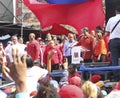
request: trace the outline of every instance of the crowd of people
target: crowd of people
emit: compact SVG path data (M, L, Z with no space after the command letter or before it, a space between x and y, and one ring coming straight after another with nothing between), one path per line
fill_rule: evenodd
M15 82L15 91L13 95L11 96L5 96L12 98L67 98L65 97L74 98L119 98L120 96L120 82L118 82L120 78L120 76L116 75L116 71L113 72L113 76L117 76L117 78L115 78L117 82L109 91L106 89L108 85L106 85L106 81L103 81L100 75L93 75L92 77L84 78L84 76L77 72L77 68L76 65L71 64L72 58L71 59L72 55L71 52L72 48L78 46L82 46L82 51L81 55L82 59L82 62L86 63L95 62L111 62L111 65L115 65L114 66L118 65L118 59L120 56L120 48L119 40L120 42L119 23L115 29L114 24L116 24L116 21L120 19L120 7L116 7L116 16L110 19L107 24L106 31L112 33L105 34L104 30L102 30L99 26L94 30L90 31L88 27L84 27L81 31L81 35L77 37L74 33L70 32L68 36L62 35L60 36L52 35L49 33L47 34L45 39L38 37L37 39L34 33L30 33L29 36L29 41L27 41L24 45L22 37L21 39L16 36L12 36L11 41L8 42L6 47L4 47L3 43L0 43L0 62L2 66L2 69L3 77L6 77ZM61 70L62 68L66 74L66 75L62 77L51 77L50 74L55 70ZM109 37L110 35L110 39L109 41ZM114 30L111 29L114 28ZM1 97L1 92L0 95Z

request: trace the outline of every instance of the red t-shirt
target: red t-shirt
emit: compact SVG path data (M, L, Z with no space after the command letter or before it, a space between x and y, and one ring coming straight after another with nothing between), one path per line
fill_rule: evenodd
M39 43L35 40L30 42L27 44L27 53L34 59L32 60L36 60L39 59L40 49Z
M84 52L82 54L83 59L91 59L92 54L93 55L95 43L95 40L94 39L91 35L86 37L82 36L81 36L78 42L77 46L79 46L80 45L89 50L90 51Z

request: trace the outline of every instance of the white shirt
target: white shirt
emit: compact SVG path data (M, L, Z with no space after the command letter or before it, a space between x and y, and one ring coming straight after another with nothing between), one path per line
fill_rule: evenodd
M37 89L37 84L40 77L44 77L43 78L48 74L48 71L45 69L43 69L37 66L33 66L32 68L28 68L27 71L27 80L26 78L27 91L29 94L33 91L36 91Z
M120 14L115 15L117 16L111 17L108 21L108 22L106 26L106 30L107 32L111 32L114 27L116 24L120 19ZM120 38L120 23L118 23L118 24L115 29L114 29L112 33L110 33L110 38L108 39Z
M20 56L21 58L23 56L25 49L25 45L23 44L18 43L11 45L9 44L5 49L5 53L9 55L10 59L10 62L13 62L12 52L12 48L16 48L15 49L17 48L19 50Z

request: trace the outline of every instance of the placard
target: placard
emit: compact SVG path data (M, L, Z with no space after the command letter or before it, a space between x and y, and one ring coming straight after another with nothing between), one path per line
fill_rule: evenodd
M72 64L80 64L80 61L83 61L83 58L81 57L82 47L80 46L77 46L73 47L71 51L72 59Z

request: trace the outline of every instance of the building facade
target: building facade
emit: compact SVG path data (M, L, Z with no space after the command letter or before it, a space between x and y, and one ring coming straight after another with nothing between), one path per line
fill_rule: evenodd
M34 14L29 10L27 6L24 5L23 0L16 0L16 23L22 23L23 28L24 27L28 27L38 30L40 30L40 23Z

